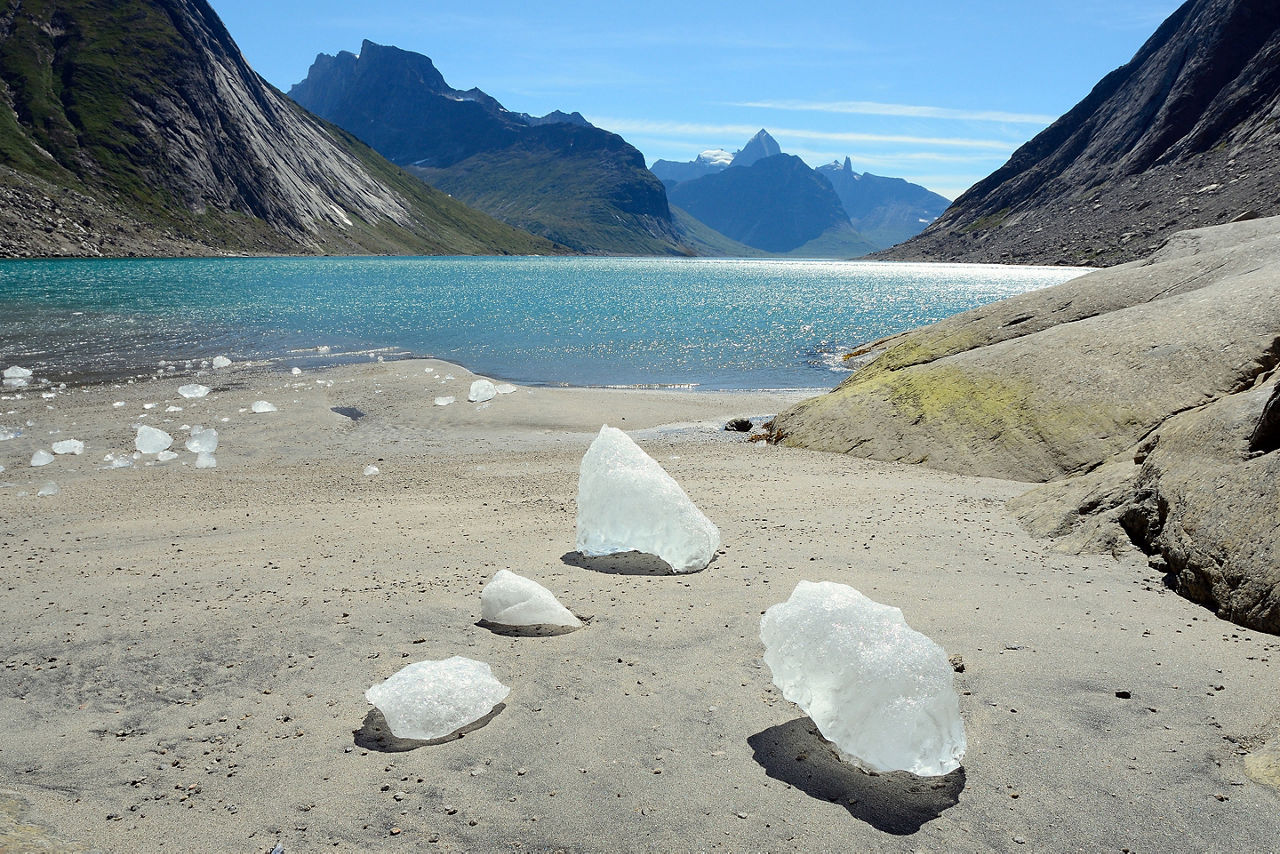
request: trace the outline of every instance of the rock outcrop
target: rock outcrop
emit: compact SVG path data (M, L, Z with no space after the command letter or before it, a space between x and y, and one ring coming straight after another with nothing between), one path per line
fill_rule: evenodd
M1178 591L1247 626L1280 633L1280 572L1275 561L1280 541L1280 405L1275 388L1280 357L1280 217L1182 233L1150 259L1092 273L1067 283L973 310L925 328L871 344L864 358L873 357L832 392L783 412L774 421L774 441L877 459L921 463L966 474L1051 483L1020 501L1019 511L1030 528L1077 548L1121 549L1136 545L1167 568Z
M1269 0L1190 0L1170 16L1128 64L1105 77L1077 106L1015 152L1008 163L958 198L942 217L917 237L881 256L901 260L955 260L1104 266L1145 257L1176 231L1227 222L1243 214L1280 214L1280 197L1273 191L1280 174L1280 161L1274 156L1280 136L1280 6Z
M20 212L12 217L21 230L6 237L9 254L115 254L138 231L140 248L242 252L447 252L480 253L556 251L552 245L503 225L425 187L356 140L311 115L269 86L247 65L226 29L205 0L127 0L109 5L78 0L11 3L0 14L0 160L9 196L19 208L63 207L64 189L69 216L55 214L52 233Z

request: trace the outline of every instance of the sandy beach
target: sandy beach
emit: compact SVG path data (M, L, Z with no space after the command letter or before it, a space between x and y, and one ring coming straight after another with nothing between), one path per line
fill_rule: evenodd
M767 417L799 395L525 387L478 406L465 401L472 375L439 361L403 361L349 366L299 375L240 364L206 374L81 389L5 392L0 423L24 434L0 443L1 660L0 851L515 851L1278 851L1280 837L1280 639L1238 627L1167 591L1141 555L1069 557L1023 532L1004 504L1029 486L766 445L720 429L730 417ZM773 687L758 634L760 615L802 580L836 580L902 609L909 623L964 660L956 682L969 745L962 769L940 779L866 774L838 760L804 715ZM724 545L705 572L657 576L640 560L583 561L572 551L579 460L603 422L629 431L720 528ZM511 693L494 714L462 737L431 744L391 739L363 692L408 663L459 655L486 661ZM501 568L541 582L590 624L558 637L512 637L479 626L481 587ZM132 453L135 423L160 427L175 436L176 461L111 469L104 456ZM194 424L218 429L217 468L197 469L182 443ZM63 438L84 441L85 453L32 469L31 454ZM213 388L207 398L184 399L176 389L193 380ZM250 412L256 400L272 401L278 412Z

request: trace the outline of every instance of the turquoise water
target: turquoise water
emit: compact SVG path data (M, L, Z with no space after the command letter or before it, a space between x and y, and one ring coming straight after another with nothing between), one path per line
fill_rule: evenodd
M181 363L224 354L235 360L266 359L285 367L383 357L430 356L461 364L473 371L521 383L588 385L686 384L715 389L829 387L840 380L839 355L857 344L1077 275L1081 271L1055 268L777 260L558 258L256 258L250 259L73 260L0 262L0 367L19 363L50 379L106 379L151 372L161 360Z

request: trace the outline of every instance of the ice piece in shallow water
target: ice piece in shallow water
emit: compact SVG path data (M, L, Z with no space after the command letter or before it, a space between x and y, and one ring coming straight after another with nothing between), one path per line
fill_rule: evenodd
M217 468L217 463L216 459L210 452L198 452L194 468L201 469Z
M6 368L3 373L4 379L25 379L29 378L33 375L33 371L24 367L15 365Z
M536 582L504 569L497 572L493 578L483 589L481 595L481 619L491 623L508 626L531 626L544 625L580 627L583 623L558 601L552 592Z
M478 403L488 401L494 398L497 393L496 388L493 383L488 380L482 379L474 381L471 385L468 398L469 401Z
M863 768L879 772L902 770L922 776L945 775L959 767L967 746L954 683L954 672L943 648L907 625L900 609L873 601L851 587L838 583L800 581L788 601L769 607L762 618L760 632L765 648L764 658L783 697L797 704L846 758Z
M494 677L488 664L459 656L439 661L423 661L408 665L382 683L370 687L365 693L366 699L383 714L393 734L398 738L428 740L443 737L484 717L511 692Z
M500 383L495 385L496 394L503 395L510 394L516 392L518 388L514 385L509 383Z
M604 424L582 460L578 485L576 549L585 556L598 556L634 550L659 557L679 573L695 572L708 566L721 542L718 528L696 507L678 483L653 459L622 431Z
M232 364L232 360L225 356L221 355L213 357L212 361L212 368L219 369L228 367Z
M82 441L71 439L58 441L52 444L52 450L54 454L63 455L78 455L83 453L85 445Z
M265 413L278 411L278 407L266 400L260 400L254 402L251 407L252 412L257 413Z
M441 396L434 399L434 405L439 406L447 406L455 402L456 398L453 396Z
M60 490L58 486L55 482L50 481L44 483L37 492L37 497L46 497L58 494Z
M168 449L173 441L172 436L163 430L145 425L137 427L137 435L135 439L135 446L138 451L145 454L155 454Z
M41 449L33 453L30 462L31 467L41 467L49 464L54 461L54 455L45 450Z
M367 477L371 476L375 476L380 474L380 470L377 466L371 465L367 465L363 471L363 475Z
M178 388L179 394L186 398L192 399L195 398L202 398L209 394L211 390L209 387L199 384L186 384Z
M198 454L215 452L218 446L218 435L215 428L206 428L196 425L191 429L190 438L184 443L187 450Z

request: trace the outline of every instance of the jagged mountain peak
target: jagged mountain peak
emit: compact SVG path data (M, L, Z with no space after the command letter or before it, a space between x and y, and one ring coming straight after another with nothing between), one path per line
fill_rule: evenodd
M760 129L741 150L734 155L731 165L737 167L745 167L753 165L760 160L778 155L782 153L780 146L776 141L765 129Z

